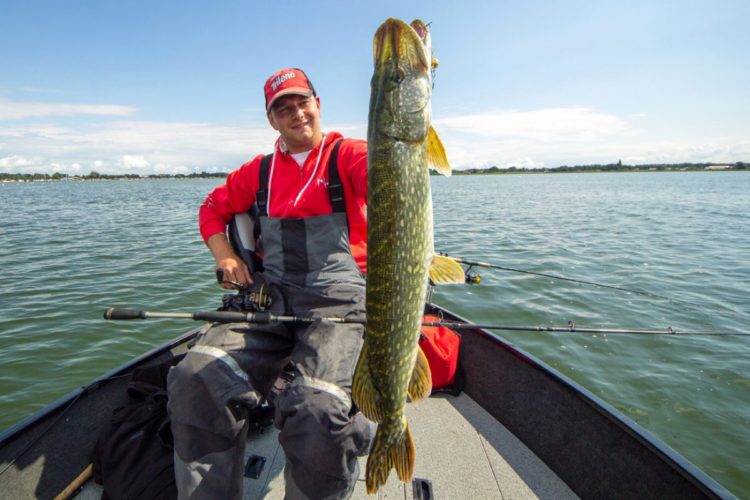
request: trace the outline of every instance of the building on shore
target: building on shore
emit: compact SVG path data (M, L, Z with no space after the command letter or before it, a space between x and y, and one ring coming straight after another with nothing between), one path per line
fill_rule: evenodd
M729 164L726 164L722 165L710 165L704 168L704 170L714 171L725 170L733 169L734 167L735 166Z

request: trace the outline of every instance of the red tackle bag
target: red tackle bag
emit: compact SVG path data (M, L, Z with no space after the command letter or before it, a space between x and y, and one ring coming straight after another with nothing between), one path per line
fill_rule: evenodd
M442 326L421 326L419 345L427 358L431 371L433 392L446 392L456 395L461 392L463 385L463 377L458 361L461 338L459 334L450 328ZM424 315L423 322L440 322L442 318L432 315Z

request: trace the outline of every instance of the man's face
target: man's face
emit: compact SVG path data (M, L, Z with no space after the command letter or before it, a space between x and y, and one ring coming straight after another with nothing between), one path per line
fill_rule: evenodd
M313 149L321 139L320 120L320 101L318 96L307 97L300 95L286 95L275 101L268 115L269 122L273 128L279 132L284 142L291 153L303 152Z

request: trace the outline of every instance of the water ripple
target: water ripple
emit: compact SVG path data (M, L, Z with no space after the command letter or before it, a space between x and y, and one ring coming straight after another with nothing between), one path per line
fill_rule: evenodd
M435 301L479 323L564 327L570 320L580 327L750 331L750 265L745 256L750 245L750 173L693 173L518 175L433 178L436 249L470 260L489 261L505 267L564 276L633 289L670 298L664 299L506 271L478 269L484 280L477 286L449 286L436 290ZM6 427L101 374L194 326L181 321L107 322L101 318L105 307L192 311L216 308L223 292L214 284L213 263L197 232L197 207L216 180L67 182L3 185L0 202L4 220L0 232L0 427ZM566 374L651 431L737 494L750 492L750 467L746 451L750 446L750 341L739 337L678 337L501 332L502 336Z

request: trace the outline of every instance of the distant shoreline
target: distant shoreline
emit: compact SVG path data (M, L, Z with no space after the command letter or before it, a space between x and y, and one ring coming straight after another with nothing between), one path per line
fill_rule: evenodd
M225 178L229 173L214 173L182 174L152 174L148 175L128 174L103 174L95 173L81 176L55 173L56 174L6 174L0 173L0 182L42 182L65 181L93 181L116 180L136 180L172 179Z
M627 165L619 162L614 164L602 164L552 167L548 168L536 168L514 167L502 168L493 166L485 169L474 169L454 170L453 175L493 175L516 174L542 174L575 173L627 172L665 172L706 171L750 171L750 162L720 163L695 163Z
M473 168L453 171L453 175L485 175L583 173L618 172L645 172L728 171L750 171L750 162L721 163L692 163L670 164L626 165L619 162L615 164L599 165L564 166L545 168L536 168L514 167L501 168L495 166L483 169ZM72 175L59 173L47 174L0 173L0 182L70 181L113 180L191 179L204 178L226 178L229 172L222 172L212 173L204 172L189 174L152 174L148 175L128 174L103 174L96 172L92 172L86 175ZM440 175L432 170L431 175Z

